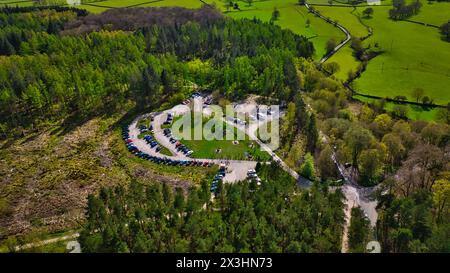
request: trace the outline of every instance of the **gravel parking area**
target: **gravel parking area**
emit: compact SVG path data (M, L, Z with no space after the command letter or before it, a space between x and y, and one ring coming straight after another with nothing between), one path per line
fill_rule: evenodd
M184 114L190 111L189 105L180 105L156 114L152 123L154 131L153 135L158 143L171 151L173 155L169 156L160 154L153 149L142 139L137 138L140 132L137 126L138 122L141 118L149 116L148 114L138 117L130 124L129 128L130 138L139 150L153 156L175 160L192 160L212 163L218 165L223 164L227 166L227 171L223 181L230 183L247 179L247 171L256 167L257 161L234 160L218 159L192 159L188 157L181 152L176 150L175 145L169 142L169 138L165 136L161 127L166 120L169 113L175 116ZM285 164L272 150L269 146L263 143L256 137L256 133L259 126L270 121L274 118L278 118L278 115L263 115L261 119L257 122L253 122L247 127L237 124L225 119L224 121L233 126L246 132L250 138L257 142L261 148L270 154L274 161L278 162L282 167L296 179L300 176ZM242 111L250 110L256 107L256 104L246 103L241 105L236 105L235 109ZM193 110L209 114L211 111L207 105ZM192 99L202 103L203 98L199 97Z

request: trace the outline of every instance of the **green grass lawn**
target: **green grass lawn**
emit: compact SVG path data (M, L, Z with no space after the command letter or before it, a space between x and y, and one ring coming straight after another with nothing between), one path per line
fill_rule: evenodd
M450 82L450 44L441 40L437 29L407 22L394 22L387 18L389 7L377 7L372 19L363 19L365 23L371 26L375 34L364 42L365 46L374 45L377 41L385 53L371 60L361 78L355 81L354 86L359 92L384 97L394 97L402 94L412 101L411 93L414 88L423 88L426 95L432 98L438 104L447 104L450 100L449 86Z
M427 2L423 1L422 3L423 5L419 13L415 15L410 18L411 20L423 22L429 24L433 24L439 26L450 20L450 3L446 2Z
M238 140L238 142L233 142L233 140L226 140L226 137L222 140L217 140L212 137L213 133L203 131L204 124L214 118L203 118L203 120L199 119L198 120L192 119L190 128L180 128L180 135L174 130L172 130L174 136L190 149L194 151L192 155L193 158L237 159L241 159L239 160L249 159L246 154L250 155L254 160L269 160L269 155L265 152L260 150L259 146L255 142L248 139L248 136L245 136L244 140ZM219 121L219 123L223 124L223 129L225 133L234 136L235 140L238 133L237 129L231 126L226 126L224 122ZM202 130L203 138L200 140L194 140L194 130ZM181 116L174 119L174 125L177 121L181 121L187 116ZM190 139L183 139L183 135L189 132L186 130L190 130ZM221 152L217 152L219 148Z
M353 55L353 51L349 44L348 44L342 48L334 55L329 59L328 58L327 63L334 62L338 63L340 68L334 75L336 77L340 80L344 81L348 79L349 70L350 71L356 72L360 63Z
M199 0L165 0L161 1L152 3L147 3L140 6L145 7L157 7L172 6L176 6L188 8L199 8L204 4ZM148 1L142 1L145 2L150 2Z
M336 21L343 26L355 37L363 37L368 35L368 31L366 27L357 19L360 14L358 10L353 11L353 8L342 7L336 8L337 7L332 7L316 6L315 9L320 12L324 16L330 18L335 21Z

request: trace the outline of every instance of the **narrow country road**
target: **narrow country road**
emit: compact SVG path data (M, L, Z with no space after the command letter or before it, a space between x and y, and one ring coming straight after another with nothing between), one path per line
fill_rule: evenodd
M349 31L337 22L332 21L331 19L327 18L319 13L319 12L315 10L305 1L305 7L312 13L316 15L320 18L333 25L340 29L346 36L346 39L344 40L339 44L330 52L326 55L320 60L320 64L324 63L336 53L351 40L352 37Z
M337 161L334 149L333 148L332 159L338 169L341 176L343 177L345 182L342 191L346 199L344 211L346 224L344 226L341 252L344 253L348 252L348 232L350 224L352 208L356 206L362 209L369 220L372 227L376 227L377 215L376 207L377 205L377 201L372 199L372 194L376 189L376 187L366 188L359 186L357 182L354 179L351 172L349 172ZM305 0L305 7L312 13L329 23L337 27L346 35L346 39L339 44L330 52L320 60L320 64L324 63L335 54L352 39L352 36L348 30L338 23L331 20L322 15L318 11L314 10ZM319 130L323 142L327 144L328 138ZM312 111L312 107L308 104L309 111Z
M254 141L260 146L262 150L266 151L271 157L273 161L278 163L282 169L291 175L298 183L302 188L306 188L310 186L312 182L305 178L300 176L296 171L291 168L275 153L273 151L269 146L261 141L256 135L258 128L271 120L267 119L262 122L254 123L248 127L244 126L240 126L228 120L223 119L226 123L239 129L243 131L248 135L250 139ZM271 119L280 117L276 117L272 116Z

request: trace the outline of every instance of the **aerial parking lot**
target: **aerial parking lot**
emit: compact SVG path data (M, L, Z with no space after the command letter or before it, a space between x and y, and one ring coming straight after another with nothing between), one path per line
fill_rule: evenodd
M195 91L190 98L175 106L162 112L145 114L138 117L128 126L124 126L122 135L129 151L137 156L160 164L186 166L210 167L214 165L220 165L223 170L219 178L225 182L245 181L258 162L268 162L274 154L262 149L255 138L256 132L260 126L271 121L278 116L269 111L265 113L258 111L253 115L248 115L247 120L258 121L247 124L246 118L231 118L226 115L212 117L211 104L212 100L210 96L203 96ZM172 125L178 121L183 122L182 118L188 118L190 114L199 115L206 114L196 124L192 119L190 128L183 128L193 134L196 129L202 129L203 121L209 121L215 119L222 124L225 129L223 135L230 134L234 139L209 140L212 136L207 134L204 139L197 140L183 139L181 134L172 132ZM257 105L253 103L233 104L234 111L241 113L255 109L263 108L268 109L268 107ZM245 137L241 140L236 140L238 133ZM255 178L255 174L251 173L251 178ZM200 107L195 106L200 103Z

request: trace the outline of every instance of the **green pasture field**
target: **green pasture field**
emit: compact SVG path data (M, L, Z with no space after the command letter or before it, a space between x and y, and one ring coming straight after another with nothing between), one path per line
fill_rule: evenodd
M194 9L195 8L199 8L204 4L199 0L165 0L157 2L143 4L142 7L156 7L173 6L177 6ZM149 1L145 1L143 2L147 2Z
M360 38L364 37L368 35L368 29L357 19L361 15L359 10L355 10L349 7L338 7L340 8L329 6L330 7L319 6L313 7L318 11L324 16L330 18L335 21L336 21L347 29L354 37L358 37Z
M199 8L204 4L199 0L105 0L107 1L94 2L77 6L77 7L88 10L89 12L96 13L100 13L110 8L111 7L115 8L132 7L155 7L174 6L178 6L188 8Z
M17 7L15 6L22 7L31 6L34 4L33 1L29 0L3 0L1 1L0 2L0 7L4 6Z
M450 20L450 3L446 2L427 2L423 1L422 3L423 5L419 13L415 15L410 18L412 20L435 25L440 26L449 20Z
M403 21L393 21L388 18L389 7L377 7L371 19L363 18L363 22L373 28L374 35L365 41L363 45L374 47L375 43L379 44L384 53L369 61L367 69L359 79L355 80L354 87L358 92L383 97L394 97L400 95L406 96L408 100L413 100L411 93L414 88L421 88L425 90L425 95L433 99L435 103L446 105L450 100L450 44L441 40L437 29Z
M344 8L329 7L317 6L314 8L323 15L336 21L343 26L355 37L363 38L369 34L367 27L362 24L358 19L360 15L358 11L351 8L342 7ZM343 80L347 80L349 71L356 71L360 63L353 55L353 51L350 46L350 42L347 45L330 58L327 62L334 62L339 63L340 69L335 75L338 79Z

